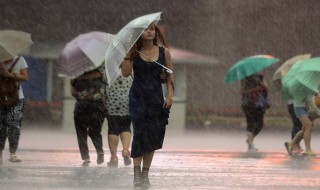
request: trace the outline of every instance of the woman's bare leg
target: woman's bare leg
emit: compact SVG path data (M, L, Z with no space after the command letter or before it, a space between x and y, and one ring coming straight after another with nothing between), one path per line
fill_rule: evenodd
M311 142L312 126L312 122L309 118L308 116L304 115L305 116L301 116L299 119L302 124L304 133L303 132L304 143L305 141L306 152L312 152L311 146Z
M119 140L119 136L115 135L108 135L108 143L111 155L111 157L116 157L117 155L117 149Z
M124 149L128 150L130 145L131 139L131 133L129 132L123 132L120 134L120 138L122 143L123 149Z
M143 167L146 168L150 168L153 158L154 154L155 151L151 151L153 152L150 152L144 155L143 158Z

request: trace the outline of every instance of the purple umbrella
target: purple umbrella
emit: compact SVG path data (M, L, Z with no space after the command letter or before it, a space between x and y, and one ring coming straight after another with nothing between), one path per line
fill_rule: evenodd
M91 32L79 35L71 41L67 43L60 56L58 63L58 71L60 74L72 77L76 77L86 72L94 69L100 66L104 61L104 57L107 50L113 38L114 37L110 34L103 32L93 31L95 32Z

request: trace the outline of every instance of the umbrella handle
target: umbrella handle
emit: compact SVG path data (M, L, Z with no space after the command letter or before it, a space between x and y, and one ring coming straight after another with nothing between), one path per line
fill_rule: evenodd
M136 51L146 57L150 60L156 63L165 69L166 69L166 72L171 73L173 73L173 71L160 63L154 60L148 56L137 50Z

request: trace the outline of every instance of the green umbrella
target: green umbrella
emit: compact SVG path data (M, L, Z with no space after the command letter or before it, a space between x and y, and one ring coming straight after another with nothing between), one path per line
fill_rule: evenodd
M257 56L253 56L245 58L241 60L236 63L228 70L226 75L223 81L229 83L233 82L238 81L256 73L266 68L275 63L279 62L279 59L272 57L274 56L266 55L255 55Z
M300 62L301 61L305 59L309 59L311 56L311 54L305 54L303 55L297 55L285 61L274 73L272 78L273 86L272 86L274 90L279 91L281 90L281 81L284 76L285 76L292 66L293 65Z
M304 100L307 95L311 95L315 93L319 93L318 89L320 84L320 57L316 57L316 58L305 59L298 64L294 64L282 80L282 84L281 93L283 98L288 99L294 99L300 102Z

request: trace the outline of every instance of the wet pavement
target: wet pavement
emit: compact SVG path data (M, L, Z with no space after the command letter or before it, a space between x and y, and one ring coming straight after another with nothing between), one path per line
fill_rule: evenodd
M262 132L256 140L256 144L261 150L257 153L247 153L243 133L218 132L214 133L206 133L175 135L167 134L163 150L156 152L150 173L151 189L233 189L237 190L250 189L320 189L320 157L307 157L300 155L289 157L286 153L283 143L290 135L282 132ZM92 144L90 144L91 163L89 167L81 167L81 162L74 133L67 133L60 131L41 131L31 130L22 132L18 155L23 161L19 163L11 163L7 160L9 155L7 148L3 153L3 164L0 170L0 189L7 190L21 189L25 190L82 189L133 189L132 183L133 177L133 166L123 166L123 160L119 156L119 168L108 168L106 163L110 155L105 144L106 155L105 156L106 162L101 165L96 165L96 156ZM312 143L315 151L320 154L319 134L314 134Z

